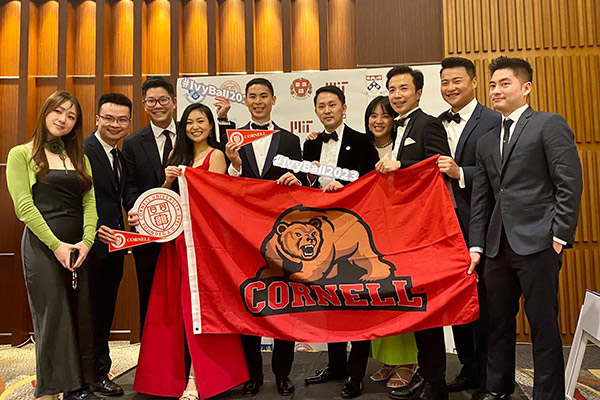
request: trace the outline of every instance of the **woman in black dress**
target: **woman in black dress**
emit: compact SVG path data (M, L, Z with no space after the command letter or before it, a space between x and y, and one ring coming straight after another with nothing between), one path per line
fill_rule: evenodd
M94 240L97 218L90 164L84 154L80 104L75 97L62 90L51 95L41 107L31 142L12 148L8 155L7 170L7 185L14 203L16 215L26 225L22 240L22 257L25 279L33 321L36 344L36 398L55 400L62 391L66 400L99 400L89 388L89 384L97 380L96 359L94 353L87 266L85 260Z

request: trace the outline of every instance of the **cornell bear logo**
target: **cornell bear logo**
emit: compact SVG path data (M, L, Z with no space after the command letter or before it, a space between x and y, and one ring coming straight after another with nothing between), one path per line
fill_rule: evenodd
M262 243L261 252L267 264L260 269L257 275L258 279L279 278L299 282L366 282L379 281L390 277L394 270L393 264L385 260L375 247L369 226L354 212L344 209L321 209L304 207L299 205L284 211L275 222L272 230Z

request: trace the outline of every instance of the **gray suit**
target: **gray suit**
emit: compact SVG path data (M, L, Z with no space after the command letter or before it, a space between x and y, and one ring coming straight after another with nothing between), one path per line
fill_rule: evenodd
M488 133L478 142L473 187L469 241L470 247L483 247L486 258L484 274L488 292L490 327L486 388L493 392L509 394L514 391L514 364L516 325L516 315L519 309L519 298L522 292L525 300L525 309L532 331L535 376L534 383L534 398L547 400L564 399L564 373L562 347L557 321L558 311L558 277L562 257L552 249L553 236L573 244L582 190L582 172L573 133L561 115L534 111L528 107L516 123L515 129L505 151L504 158L500 156L500 129Z

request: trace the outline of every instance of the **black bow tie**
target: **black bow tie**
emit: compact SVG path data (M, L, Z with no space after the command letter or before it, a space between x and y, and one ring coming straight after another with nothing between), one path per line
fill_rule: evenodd
M338 141L339 140L338 135L336 131L335 131L330 134L325 133L327 132L322 132L319 136L323 143L328 143L330 139L334 141Z
M395 119L395 124L396 128L400 127L404 127L406 123L406 122L409 118L409 116L403 118L399 118Z
M268 123L264 125L260 125L256 123L252 122L254 123L251 123L251 127L256 130L268 130L269 126L269 123Z
M453 121L458 124L460 123L461 119L459 113L454 114L450 111L448 110L443 116L442 118L447 122L449 123Z

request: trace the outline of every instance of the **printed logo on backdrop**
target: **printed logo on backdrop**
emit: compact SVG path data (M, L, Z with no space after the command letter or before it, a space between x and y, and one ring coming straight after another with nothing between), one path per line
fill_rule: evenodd
M312 86L311 82L307 79L302 77L300 78L294 79L290 85L290 93L292 97L299 100L303 100L309 98L312 93Z
M350 82L346 81L333 81L331 82L327 82L326 81L325 86L335 86L341 89L344 94L345 92L346 86Z
M361 90L361 94L368 96L369 99L379 95L387 95L388 93L384 83L384 78L383 74L365 74L365 84L363 90Z
M241 295L248 312L256 316L262 316L324 310L373 309L411 311L427 311L427 293L414 294L411 275L395 276L396 266L385 258L377 249L370 226L354 211L341 208L320 209L297 205L286 210L275 220L271 231L264 239L260 250L266 263L257 270L256 276L245 281L240 287Z
M313 122L312 120L294 120L290 121L290 132L291 132L295 134L306 134L310 133L310 127Z
M224 82L218 87L212 84L206 84L202 82L198 82L190 78L183 78L180 80L181 84L181 88L187 91L184 96L189 103L196 103L205 101L207 96L212 97L222 96L227 98L232 103L244 104L245 95L237 82L230 80Z

